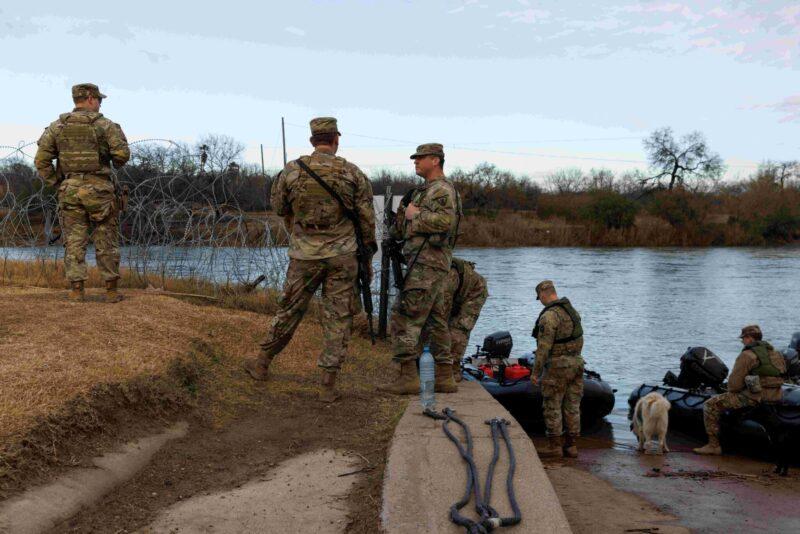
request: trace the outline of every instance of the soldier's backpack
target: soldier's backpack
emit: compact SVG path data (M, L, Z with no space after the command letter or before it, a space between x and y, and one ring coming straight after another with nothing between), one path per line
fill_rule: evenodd
M100 157L100 144L97 131L94 123L102 115L98 114L88 115L81 113L68 113L60 116L58 127L55 133L55 139L58 152L58 159L61 170L66 174L95 172L102 169Z
M692 389L703 387L710 387L719 390L728 375L729 369L717 355L705 347L689 347L681 357L680 372L678 376L678 383L682 388Z

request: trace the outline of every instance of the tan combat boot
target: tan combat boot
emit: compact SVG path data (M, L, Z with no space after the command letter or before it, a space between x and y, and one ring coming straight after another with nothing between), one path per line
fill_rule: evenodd
M452 364L442 363L435 363L435 380L434 391L437 393L453 393L458 391L458 387L455 382L452 371Z
M121 301L123 297L119 293L117 289L118 282L116 278L113 280L107 280L105 283L106 288L105 303L115 303Z
M419 393L420 389L419 377L417 373L416 364L413 360L400 363L400 372L398 378L390 384L378 387L379 391L400 395L407 395Z
M247 372L254 380L265 381L268 379L268 370L274 356L267 355L263 351L256 357L247 359L244 364L244 367Z
M85 301L84 281L76 281L71 283L71 289L69 295L69 299L75 301Z
M562 443L561 436L548 436L548 442L547 446L537 449L538 455L542 458L555 458L563 456Z
M337 373L335 370L323 370L321 381L321 385L322 387L319 396L319 401L326 403L334 403L340 396L335 388L335 384Z
M563 453L564 457L571 458L578 458L578 449L576 443L576 439L574 436L567 434L563 448Z
M714 436L709 436L708 444L702 447L693 449L696 454L705 455L722 455L722 450L719 441L718 437Z
M463 378L462 373L461 366L459 362L454 362L453 365L453 373L454 379L456 383L461 382Z

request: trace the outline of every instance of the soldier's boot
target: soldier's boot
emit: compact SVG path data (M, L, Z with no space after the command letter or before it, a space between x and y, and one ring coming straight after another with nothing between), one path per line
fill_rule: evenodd
M462 373L461 366L459 362L454 362L453 365L453 373L454 379L456 383L461 382L463 378Z
M542 458L555 458L563 456L562 443L561 436L548 436L548 442L546 447L537 448L538 455Z
M458 391L458 387L454 380L452 364L444 363L436 363L435 368L435 378L434 391L438 393L453 393Z
M578 458L578 449L576 443L576 439L574 436L567 434L563 448L563 453L564 457L571 458Z
M319 401L326 403L332 403L339 399L340 395L335 388L335 384L337 373L335 370L327 370L323 370L321 381L321 390L319 396Z
M253 379L261 381L266 381L269 375L268 373L269 367L274 357L265 353L263 350L257 357L248 359L244 362L244 367L247 372Z
M123 298L117 289L118 283L117 279L112 280L107 280L105 283L106 289L105 302L110 303L115 303L121 301Z
M722 450L719 441L718 437L714 436L709 436L709 441L705 446L698 448L692 449L696 454L705 455L722 455Z
M85 301L84 281L76 281L70 283L71 289L69 295L69 299L75 301Z
M416 364L413 360L406 362L401 362L400 367L400 372L397 378L394 382L383 386L379 386L377 390L398 395L406 395L419 393L420 389L419 377L417 373Z

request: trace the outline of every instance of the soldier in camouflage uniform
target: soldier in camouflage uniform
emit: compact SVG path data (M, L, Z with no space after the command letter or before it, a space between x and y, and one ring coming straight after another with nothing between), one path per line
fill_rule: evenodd
M400 374L395 381L378 389L395 394L413 394L419 392L419 380L415 363L418 356L418 346L423 327L427 330L432 353L436 363L436 392L452 392L458 389L453 379L448 317L442 294L451 263L452 251L455 244L461 212L461 203L455 188L443 173L444 157L443 146L437 143L421 144L412 156L417 174L425 179L425 184L415 190L408 204L399 206L394 227L390 229L392 237L404 241L403 252L407 267L404 286L392 309L391 324L394 360L400 364Z
M60 220L65 249L65 271L71 286L70 298L82 301L84 297L84 284L87 277L85 258L90 229L94 225L93 239L95 244L97 265L106 286L106 302L116 302L122 299L117 290L120 258L118 240L120 201L112 172L111 164L118 168L124 165L130 158L128 143L120 126L103 116L99 111L104 96L96 85L86 83L73 86L72 95L75 106L73 112L61 114L59 119L48 126L38 141L38 148L35 158L35 166L47 185L57 188Z
M452 364L455 381L459 383L462 379L460 362L464 355L471 331L474 327L483 306L488 296L487 284L485 278L476 272L474 263L453 256L450 270L447 277L443 294L445 308L448 312L448 325L450 336Z
M545 279L536 286L537 299L545 306L538 318L532 334L537 340L536 357L531 379L535 386L540 381L543 400L543 408L548 446L539 450L540 456L565 456L573 458L577 457L576 439L580 434L580 405L583 394L584 361L581 355L583 344L583 332L580 316L567 298L558 298L553 282ZM566 440L562 446L562 420L567 429Z
M749 325L742 329L740 337L744 348L736 360L728 380L727 392L717 395L706 401L703 408L705 428L709 439L707 445L694 449L695 453L706 455L720 455L722 451L719 439L721 414L725 411L758 406L762 402L779 402L782 398L783 375L787 372L785 358L767 342L762 340L762 333L759 325Z
M335 378L346 356L354 315L360 309L356 292L357 262L356 256L357 246L354 227L345 215L339 203L295 161L288 163L272 186L271 203L277 214L284 217L291 232L289 252L290 260L279 311L272 320L267 336L262 343L259 357L246 361L246 369L254 379L266 381L270 364L291 339L317 289L322 286L322 322L324 342L317 364L322 370L322 391L319 399L332 403L338 396L335 390ZM299 158L304 163L341 196L346 205L357 213L365 246L374 252L377 248L375 237L375 220L372 189L369 180L357 166L336 155L340 134L336 118L322 117L310 121L313 154Z

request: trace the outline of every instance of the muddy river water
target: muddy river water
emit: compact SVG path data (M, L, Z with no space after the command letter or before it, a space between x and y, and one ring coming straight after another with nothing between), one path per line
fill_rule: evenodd
M530 331L542 306L535 300L534 287L541 279L553 279L560 296L567 296L582 315L585 335L584 355L588 368L595 370L617 390L615 410L609 418L614 441L629 444L632 440L626 419L628 394L642 382L660 382L667 370L678 370L680 355L690 346L703 345L715 352L731 367L741 345L737 337L742 326L753 323L760 324L766 338L781 350L787 346L793 332L800 330L800 248L766 249L719 248L705 249L595 249L573 248L516 248L512 249L460 249L457 255L476 263L476 268L487 278L490 294L470 341L470 351L488 334L498 330L510 330L514 340L513 355L528 351L536 347Z

